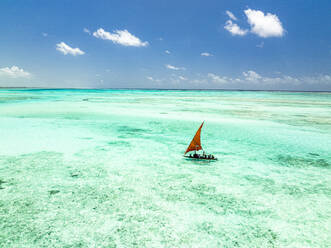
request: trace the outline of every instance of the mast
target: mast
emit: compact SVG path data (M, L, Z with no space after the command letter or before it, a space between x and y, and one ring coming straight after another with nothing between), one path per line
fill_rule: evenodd
M192 151L197 151L202 150L201 141L200 136L202 127L204 123L204 121L203 121L196 133L188 147L185 152L184 155L189 152Z

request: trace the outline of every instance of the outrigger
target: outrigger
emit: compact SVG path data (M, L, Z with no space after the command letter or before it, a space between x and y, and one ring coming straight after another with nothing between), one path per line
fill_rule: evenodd
M203 160L217 160L217 158L210 154L206 154L201 145L201 141L200 137L201 133L201 129L202 129L204 123L203 121L196 133L191 142L186 150L184 154L184 157L189 158ZM197 151L199 151L201 150L204 152L201 154L197 153ZM185 155L188 153L194 151L193 155L192 153L188 154L190 155Z

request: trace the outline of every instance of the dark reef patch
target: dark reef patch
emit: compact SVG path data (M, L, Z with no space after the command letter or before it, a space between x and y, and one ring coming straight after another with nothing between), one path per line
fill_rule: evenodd
M255 242L256 247L277 247L278 238L278 234L274 231L264 225L255 225L247 223L247 224L235 226L235 233L229 234L229 233L226 227L214 226L212 222L205 221L204 222L197 224L195 228L198 232L202 232L207 234L218 238L224 242L219 243L219 247L247 247L247 240L250 240L251 242Z
M316 159L303 157L286 155L279 155L274 158L270 159L281 165L289 167L297 167L299 168L310 167L330 168L330 164L327 160L323 159Z
M2 187L2 183L3 184L7 182L1 179L0 180L0 189L5 189Z
M162 124L162 122L156 121L151 121L147 123L150 125L158 126Z
M117 130L120 132L128 133L133 134L134 132L134 134L148 131L147 129L137 128L132 127L128 126L119 126Z
M70 172L70 177L75 178L79 177L81 173L79 172L81 171L74 171Z
M122 140L116 140L118 141L113 141L107 142L107 144L113 146L113 145L118 146L130 146L130 142L129 142Z
M124 125L118 127L117 130L119 134L118 138L125 138L133 136L138 137L144 136L146 133L150 132L150 130L136 127L132 127Z
M56 194L60 192L60 190L50 190L48 191L50 195L52 195Z

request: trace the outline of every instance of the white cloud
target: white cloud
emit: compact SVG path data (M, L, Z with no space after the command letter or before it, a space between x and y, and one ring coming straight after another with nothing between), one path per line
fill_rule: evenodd
M299 80L311 85L318 84L320 84L331 85L331 75L323 74L315 76L307 76L303 77L300 79Z
M236 23L234 23L230 20L228 20L225 25L224 28L229 31L232 35L237 35L242 36L246 35L248 31L246 30L241 29Z
M209 78L215 83L219 83L224 84L228 82L229 81L227 77L223 77L216 75L212 73L208 73L207 77L208 75L208 79Z
M172 53L168 50L165 50L166 55L167 54L168 54Z
M84 52L78 48L73 48L63 42L56 44L56 50L60 51L62 53L65 55L70 54L74 56L78 55L82 55L86 53Z
M259 74L254 71L250 70L246 72L243 72L243 75L247 81L255 82L262 78Z
M233 20L237 20L237 19L233 13L227 10L226 13L229 17L229 18Z
M207 56L205 57L213 56L213 55L207 52L204 52L199 55L203 56Z
M167 68L173 70L185 70L185 68L183 67L178 67L168 64L164 66Z
M256 72L251 70L250 70L246 72L243 72L244 79L243 80L244 82L248 82L257 84L257 83L265 85L276 85L274 84L283 85L296 85L300 84L305 81L303 78L297 78L286 75L280 75L276 77L268 77L262 76Z
M91 34L91 33L89 29L85 28L83 30L84 32L89 34L90 36Z
M237 77L233 78L233 77L220 76L212 73L208 73L208 78L212 80L213 83L227 84L232 83L230 84L237 83L249 83L252 85L259 85L263 86L274 85L297 85L304 81L308 81L307 79L291 77L292 76L285 75L274 77L266 77L262 76L258 73L252 70L250 70L242 73L242 77ZM324 75L323 79L322 76L315 81L323 81L327 82L328 76ZM313 81L313 78L310 78L310 81ZM330 78L330 84L331 82L331 76Z
M156 82L161 85L164 82L171 83L177 86L190 85L201 88L215 88L219 87L233 89L265 89L288 90L290 89L295 90L311 90L309 89L315 90L319 89L323 90L327 89L330 90L331 84L331 74L324 74L309 76L304 76L298 77L286 75L279 73L274 73L270 76L265 76L253 70L243 71L240 76L226 76L209 73L206 75L197 74L193 77L189 79L176 73L173 73L166 78L160 80L150 76L146 77L149 81Z
M146 78L151 81L153 82L157 82L158 83L162 81L160 79L156 79L150 76L147 76Z
M261 37L265 38L270 37L279 37L283 36L285 32L279 19L276 15L269 13L265 15L262 11L256 10L248 9L244 11L247 17L249 23L251 27L251 32L256 34Z
M0 76L3 76L13 78L28 78L32 75L29 72L25 71L22 69L16 66L11 66L13 67L8 67L0 68Z
M207 57L215 56L210 53L202 53L199 55Z
M114 43L119 44L125 46L144 47L148 46L149 43L147 41L143 42L137 37L128 32L128 30L116 30L112 33L108 32L101 28L98 29L98 30L93 33L93 36L105 40L110 40Z

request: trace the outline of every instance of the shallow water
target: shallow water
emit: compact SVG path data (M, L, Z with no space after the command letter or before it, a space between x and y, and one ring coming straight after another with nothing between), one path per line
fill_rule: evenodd
M0 89L0 247L330 247L331 240L331 93L246 92L226 91L164 91L124 90L74 90ZM215 162L198 162L185 159L182 155L198 127L204 119L205 125L202 131L202 144L205 149L220 159Z

